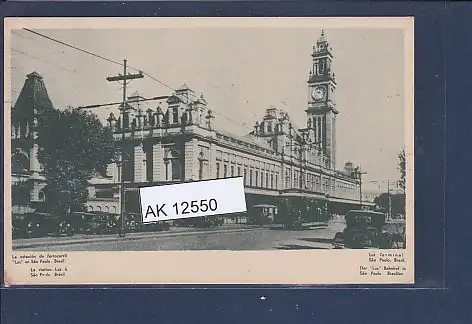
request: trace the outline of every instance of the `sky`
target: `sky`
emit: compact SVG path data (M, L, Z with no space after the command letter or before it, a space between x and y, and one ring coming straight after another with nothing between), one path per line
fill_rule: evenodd
M166 86L148 77L132 81L129 86L128 95L137 92L145 97L168 95L185 83L199 96L202 92L211 109L215 111L215 126L237 134L248 133L270 105L286 110L299 128L305 127L308 92L307 80L312 61L312 48L322 30L315 28L243 28L168 28L162 29L125 30L100 29L36 30L41 33L118 62L126 58L129 66L142 70L163 82ZM404 112L405 93L404 76L404 35L401 29L357 29L338 28L325 30L326 37L333 50L334 58L332 66L337 82L336 95L338 115L337 122L337 169L342 168L346 161L352 161L368 173L363 177L365 190L376 190L379 186L375 181L399 180L397 153L403 149L405 141ZM106 77L123 73L123 67L53 42L23 30L13 30L11 37L11 97L14 104L28 73L35 71L42 75L55 108L117 102L123 98L120 84L106 81ZM94 110L104 121L113 108Z

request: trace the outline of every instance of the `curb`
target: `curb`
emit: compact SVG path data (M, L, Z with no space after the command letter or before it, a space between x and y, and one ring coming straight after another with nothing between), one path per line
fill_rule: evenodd
M18 250L22 249L39 247L44 246L56 246L71 245L91 243L113 242L124 241L133 241L145 239L155 237L159 238L161 237L165 237L186 236L200 234L214 234L225 233L238 232L253 231L261 228L242 228L240 229L225 230L211 231L194 231L190 232L170 233L163 233L159 235L155 235L156 233L151 234L147 235L137 236L113 237L98 239L99 238L87 239L83 239L66 241L58 242L50 242L52 241L45 242L29 243L15 245L13 242L12 249L14 250Z
M317 229L326 228L329 226L325 224L320 224L318 225L314 225L306 227L302 227L301 231L308 230ZM282 227L281 226L279 227L271 227L268 229L273 230L287 230Z

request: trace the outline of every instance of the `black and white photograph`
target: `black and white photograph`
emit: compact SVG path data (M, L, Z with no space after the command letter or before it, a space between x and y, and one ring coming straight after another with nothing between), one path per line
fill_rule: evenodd
M5 102L5 115L11 115L8 126L11 157L5 153L5 163L10 165L8 192L11 198L11 249L15 252L46 252L55 255L60 252L169 251L271 251L275 252L361 250L377 251L376 257L401 257L412 242L411 223L413 200L413 131L412 74L412 53L408 53L406 29L402 27L336 24L327 20L309 24L253 25L246 19L238 25L213 23L192 28L188 25L159 27L159 19L153 28L102 27L68 26L11 28L9 38L9 101ZM140 202L139 188L205 181L236 177L243 178L246 212L144 223Z

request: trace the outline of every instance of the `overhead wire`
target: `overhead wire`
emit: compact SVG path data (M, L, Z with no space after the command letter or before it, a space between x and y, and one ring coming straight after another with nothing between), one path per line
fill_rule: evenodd
M92 56L123 67L125 65L122 63L114 60L92 52L70 44L46 35L28 28L23 28L24 30L41 37L49 40L56 43ZM140 72L144 75L148 77L152 80L169 89L175 92L177 90L150 74L142 70L132 66L126 66L130 69ZM216 114L230 121L251 131L253 130L250 127L246 126L246 123L242 123L235 120L219 112L211 110ZM195 98L197 96L193 95Z
M50 64L62 70L72 73L76 73L76 71L74 70L68 69L64 67L62 67L56 64L49 61L45 60L42 59L24 52L15 48L11 48L12 53L13 52L27 56L35 60L48 64Z

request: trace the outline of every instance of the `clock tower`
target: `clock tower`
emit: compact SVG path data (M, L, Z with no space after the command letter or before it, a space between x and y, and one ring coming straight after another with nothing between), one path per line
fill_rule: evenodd
M314 129L314 142L319 144L319 147L327 159L327 165L334 170L336 166L336 116L338 112L335 107L335 97L334 97L336 85L335 76L331 69L331 65L333 57L331 48L328 43L325 37L324 30L321 35L313 47L312 58L312 68L309 73L308 86L308 108L306 109L307 117L310 121L308 124Z

